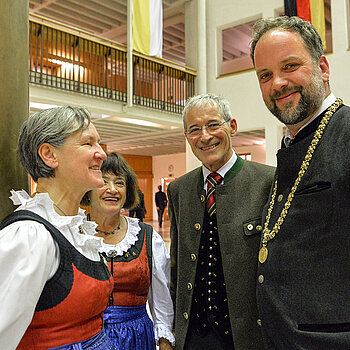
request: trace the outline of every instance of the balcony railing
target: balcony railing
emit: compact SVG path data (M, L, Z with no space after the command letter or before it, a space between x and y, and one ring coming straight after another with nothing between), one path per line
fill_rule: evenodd
M110 44L99 41L80 33L75 33L71 30L67 31L35 19L29 19L29 56L30 82L65 90L77 92L123 102L127 102L127 53L125 47L116 43ZM187 98L194 95L195 70L174 64L174 66L168 61L133 53L133 104L176 113L181 113Z

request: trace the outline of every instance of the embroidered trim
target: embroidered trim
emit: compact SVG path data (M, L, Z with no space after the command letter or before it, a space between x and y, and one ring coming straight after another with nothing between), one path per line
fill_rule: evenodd
M173 334L165 325L159 324L154 326L155 338L158 344L160 338L164 338L168 340L174 347L175 343L175 338Z
M11 190L11 194L10 199L13 201L14 205L21 205L15 210L29 210L43 217L61 231L61 228L66 227L62 231L63 235L68 228L71 238L76 246L85 247L90 250L95 251L99 249L102 245L102 238L94 236L96 223L87 221L84 210L79 209L77 216L60 216L54 209L53 202L47 193L37 193L33 198L24 190L17 191ZM79 234L79 227L81 224L86 235Z
M141 229L138 223L140 221L137 219L124 216L127 221L128 225L127 232L123 240L119 243L115 245L103 243L101 248L98 250L102 253L106 253L109 256L122 256L126 252L133 246L138 239L138 235Z

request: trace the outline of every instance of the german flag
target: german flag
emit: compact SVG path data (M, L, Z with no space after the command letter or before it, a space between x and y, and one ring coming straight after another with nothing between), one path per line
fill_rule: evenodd
M315 27L319 33L322 39L324 48L324 50L326 46L325 33L325 21L324 0L284 0L285 16L297 16L304 20L312 23Z

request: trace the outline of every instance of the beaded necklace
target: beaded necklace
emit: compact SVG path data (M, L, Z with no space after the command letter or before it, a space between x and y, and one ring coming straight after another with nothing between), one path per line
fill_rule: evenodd
M115 230L116 231L120 229L120 224L110 232L103 231L99 229L96 228L96 232L97 231L106 235L108 235L115 234Z

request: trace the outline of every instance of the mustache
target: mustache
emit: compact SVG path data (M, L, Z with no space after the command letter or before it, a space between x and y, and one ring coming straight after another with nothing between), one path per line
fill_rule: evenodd
M271 100L273 101L285 95L290 93L299 92L301 93L303 89L302 86L295 86L293 87L289 87L285 88L281 91L277 92L274 94L270 96Z

